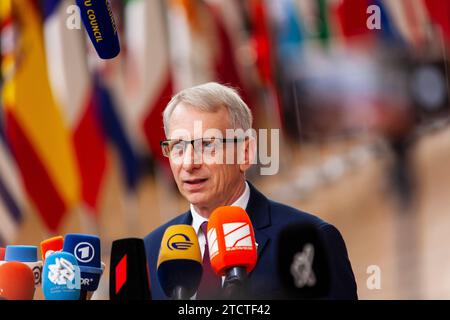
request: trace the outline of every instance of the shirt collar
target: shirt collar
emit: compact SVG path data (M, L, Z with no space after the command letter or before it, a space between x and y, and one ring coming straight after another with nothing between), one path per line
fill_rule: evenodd
M190 209L192 217L192 226L197 234L199 234L200 226L201 226L203 222L208 221L208 219L207 219L202 216L197 212L192 204L190 204ZM230 206L238 206L245 210L248 204L250 196L250 189L248 184L246 180L245 183L245 189L241 196Z

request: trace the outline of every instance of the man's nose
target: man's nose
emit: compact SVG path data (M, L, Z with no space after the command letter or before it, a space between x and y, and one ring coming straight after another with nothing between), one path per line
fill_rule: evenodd
M187 171L190 171L201 166L202 162L201 154L200 156L197 151L196 153L195 151L192 144L188 144L186 147L183 158L183 169Z

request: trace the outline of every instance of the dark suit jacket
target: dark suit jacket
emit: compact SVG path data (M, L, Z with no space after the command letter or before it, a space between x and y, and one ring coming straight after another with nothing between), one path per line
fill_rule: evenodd
M269 200L253 186L249 182L250 192L250 198L246 210L252 222L258 248L258 260L254 270L249 274L250 290L252 298L272 298L281 293L282 287L276 275L277 261L277 249L274 243L277 236L283 228L292 223L313 223L324 233L325 244L330 252L329 262L331 270L331 285L328 299L357 299L357 291L356 284L344 241L340 233L334 226L323 221L317 217L282 204ZM181 224L192 225L192 214L188 211L156 229L144 238L149 269L151 286L152 300L168 299L161 287L157 277L157 263L161 241L166 228L172 225Z

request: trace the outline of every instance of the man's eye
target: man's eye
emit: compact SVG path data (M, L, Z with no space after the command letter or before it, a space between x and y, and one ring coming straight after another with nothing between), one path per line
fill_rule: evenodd
M214 140L203 140L202 142L203 148L213 148L215 144L214 145Z
M177 143L172 146L172 151L179 152L183 151L184 149L183 144L179 143Z

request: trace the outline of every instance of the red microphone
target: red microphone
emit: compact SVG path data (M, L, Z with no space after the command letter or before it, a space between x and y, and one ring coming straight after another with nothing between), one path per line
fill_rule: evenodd
M64 238L61 236L56 236L45 240L40 243L40 247L43 261L46 259L47 255L52 253L55 252L62 251L64 242Z
M3 261L5 257L5 248L1 247L0 248L0 261Z
M32 270L26 265L20 262L13 261L0 265L0 298L8 300L33 300L35 289L35 279Z
M248 274L252 271L256 264L257 260L257 251L254 233L251 221L245 210L236 206L223 206L214 210L209 219L207 236L212 269L220 276L225 276L225 280L223 285L225 298L245 298L247 294L247 284Z

